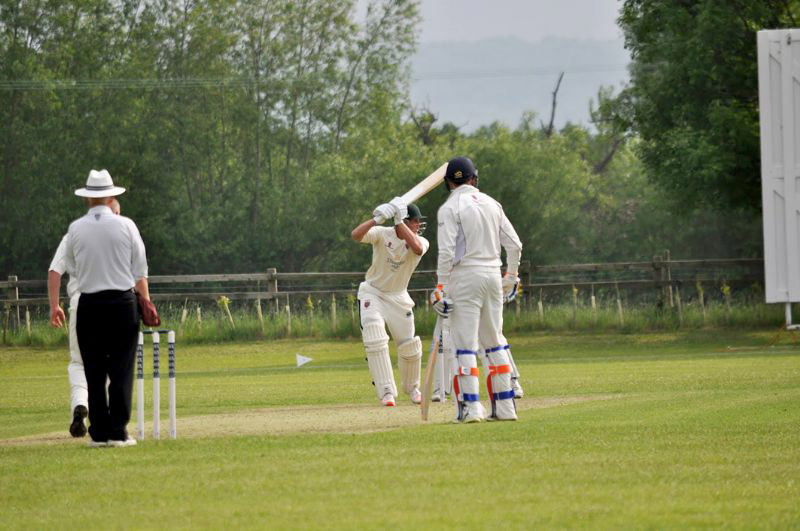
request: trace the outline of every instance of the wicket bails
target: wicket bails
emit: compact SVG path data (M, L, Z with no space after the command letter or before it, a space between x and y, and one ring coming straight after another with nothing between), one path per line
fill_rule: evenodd
M172 439L176 439L176 399L175 376L175 333L171 330L146 330L139 333L137 348L137 438L144 441L144 334L151 334L153 345L153 435L154 439L160 439L160 333L167 333L168 338L169 388L169 434Z

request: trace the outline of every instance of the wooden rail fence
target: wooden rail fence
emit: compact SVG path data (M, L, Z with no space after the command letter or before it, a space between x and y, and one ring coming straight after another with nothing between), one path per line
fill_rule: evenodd
M530 293L571 288L653 289L665 302L681 284L711 283L723 282L730 286L763 283L763 259L751 259L670 260L666 254L654 257L652 261L545 265L533 265L524 261L520 269L523 292ZM232 300L274 299L281 297L332 294L355 294L364 272L279 272L273 267L263 272L238 274L159 275L149 277L152 298L156 301L207 301L216 300L223 295ZM20 306L48 305L46 279L20 280L14 274L5 281L0 281L0 303L11 309L19 323ZM412 294L430 291L435 282L435 270L415 271L408 288ZM66 299L65 289L66 281L62 281L61 299Z

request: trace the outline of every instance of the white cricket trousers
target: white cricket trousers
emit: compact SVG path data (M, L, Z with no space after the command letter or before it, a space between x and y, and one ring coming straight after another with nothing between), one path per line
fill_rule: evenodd
M76 406L81 405L88 408L88 388L84 368L83 361L78 344L76 328L78 309L78 302L80 297L80 293L72 296L70 300L68 329L70 360L67 370L70 384L70 412L74 411Z
M481 346L488 349L505 343L502 335L503 319L503 307L500 269L495 267L460 267L456 266L450 276L449 294L452 300L454 308L450 321L450 331L453 347L456 351L465 350L477 353Z
M407 291L391 293L382 292L374 288L366 282L361 282L358 293L360 320L362 330L368 323L373 323L388 327L390 335L398 345L414 337L415 333L415 327L413 311L414 303Z

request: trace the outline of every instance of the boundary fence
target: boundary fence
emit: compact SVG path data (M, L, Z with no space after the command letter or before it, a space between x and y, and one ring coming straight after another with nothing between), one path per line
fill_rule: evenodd
M618 300L633 298L663 306L680 305L682 289L684 298L704 296L704 288L718 287L725 296L733 288L756 286L763 290L764 272L763 259L737 259L671 260L667 252L648 261L600 263L538 265L522 262L520 269L522 292L516 307L556 300L577 303L578 292L591 296L593 306L595 297L602 295ZM223 296L232 301L255 300L274 302L275 311L292 304L292 300L327 296L354 296L364 276L364 272L279 272L274 267L260 273L230 274L160 275L148 277L153 301L174 301L200 303L217 301ZM20 280L11 274L6 281L0 281L0 303L5 307L4 326L21 325L22 308L48 305L46 279ZM421 270L413 274L408 290L416 300L425 304L427 295L435 284L435 270ZM62 281L61 300L66 299L66 282Z

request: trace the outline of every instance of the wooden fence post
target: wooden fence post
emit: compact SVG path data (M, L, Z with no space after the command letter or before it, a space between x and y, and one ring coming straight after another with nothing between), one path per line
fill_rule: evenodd
M664 279L668 281L668 292L670 308L673 308L674 306L673 288L671 274L671 269L669 263L671 260L670 250L665 250L665 259L666 263L665 266L666 278Z
M290 304L290 298L288 293L287 292L286 299L287 324L287 337L291 337L291 322L292 320Z
M8 299L11 301L19 301L19 291L18 286L8 287ZM16 330L19 330L21 326L21 319L20 308L18 304L16 306ZM19 278L15 275L8 275L8 282L17 282Z
M675 292L678 314L679 320L679 324L682 328L683 324L682 305L680 294L680 284L678 283L675 288Z
M573 309L572 318L573 326L577 326L577 316L578 298L577 296L578 292L578 288L574 285L572 285L573 305Z
M332 327L335 333L337 329L337 310L336 297L334 292L331 296L331 311Z
M538 302L538 312L539 316L540 324L544 325L544 318L543 297L543 290L544 289L540 288L540 296Z
M591 300L592 318L593 324L596 324L597 318L596 299L594 291L594 284L592 284L591 287Z
M277 285L277 268L267 268L267 292L271 294L271 298L275 299L274 309L275 307L274 315L278 315L280 313L278 300L277 299L278 286ZM270 313L272 313L272 304L270 304Z
M520 265L520 271L519 273L521 286L520 287L520 292L526 291L526 286L530 286L531 282L532 273L533 265L528 261L523 261ZM531 305L531 298L526 296L526 310L529 310Z
M260 325L262 333L264 329L264 322L262 310L261 305L261 301L260 297L257 297L255 302L256 308L256 312Z
M619 288L618 287L618 283L615 283L616 295L616 300L618 311L620 326L624 326L624 317L623 308L620 296Z

